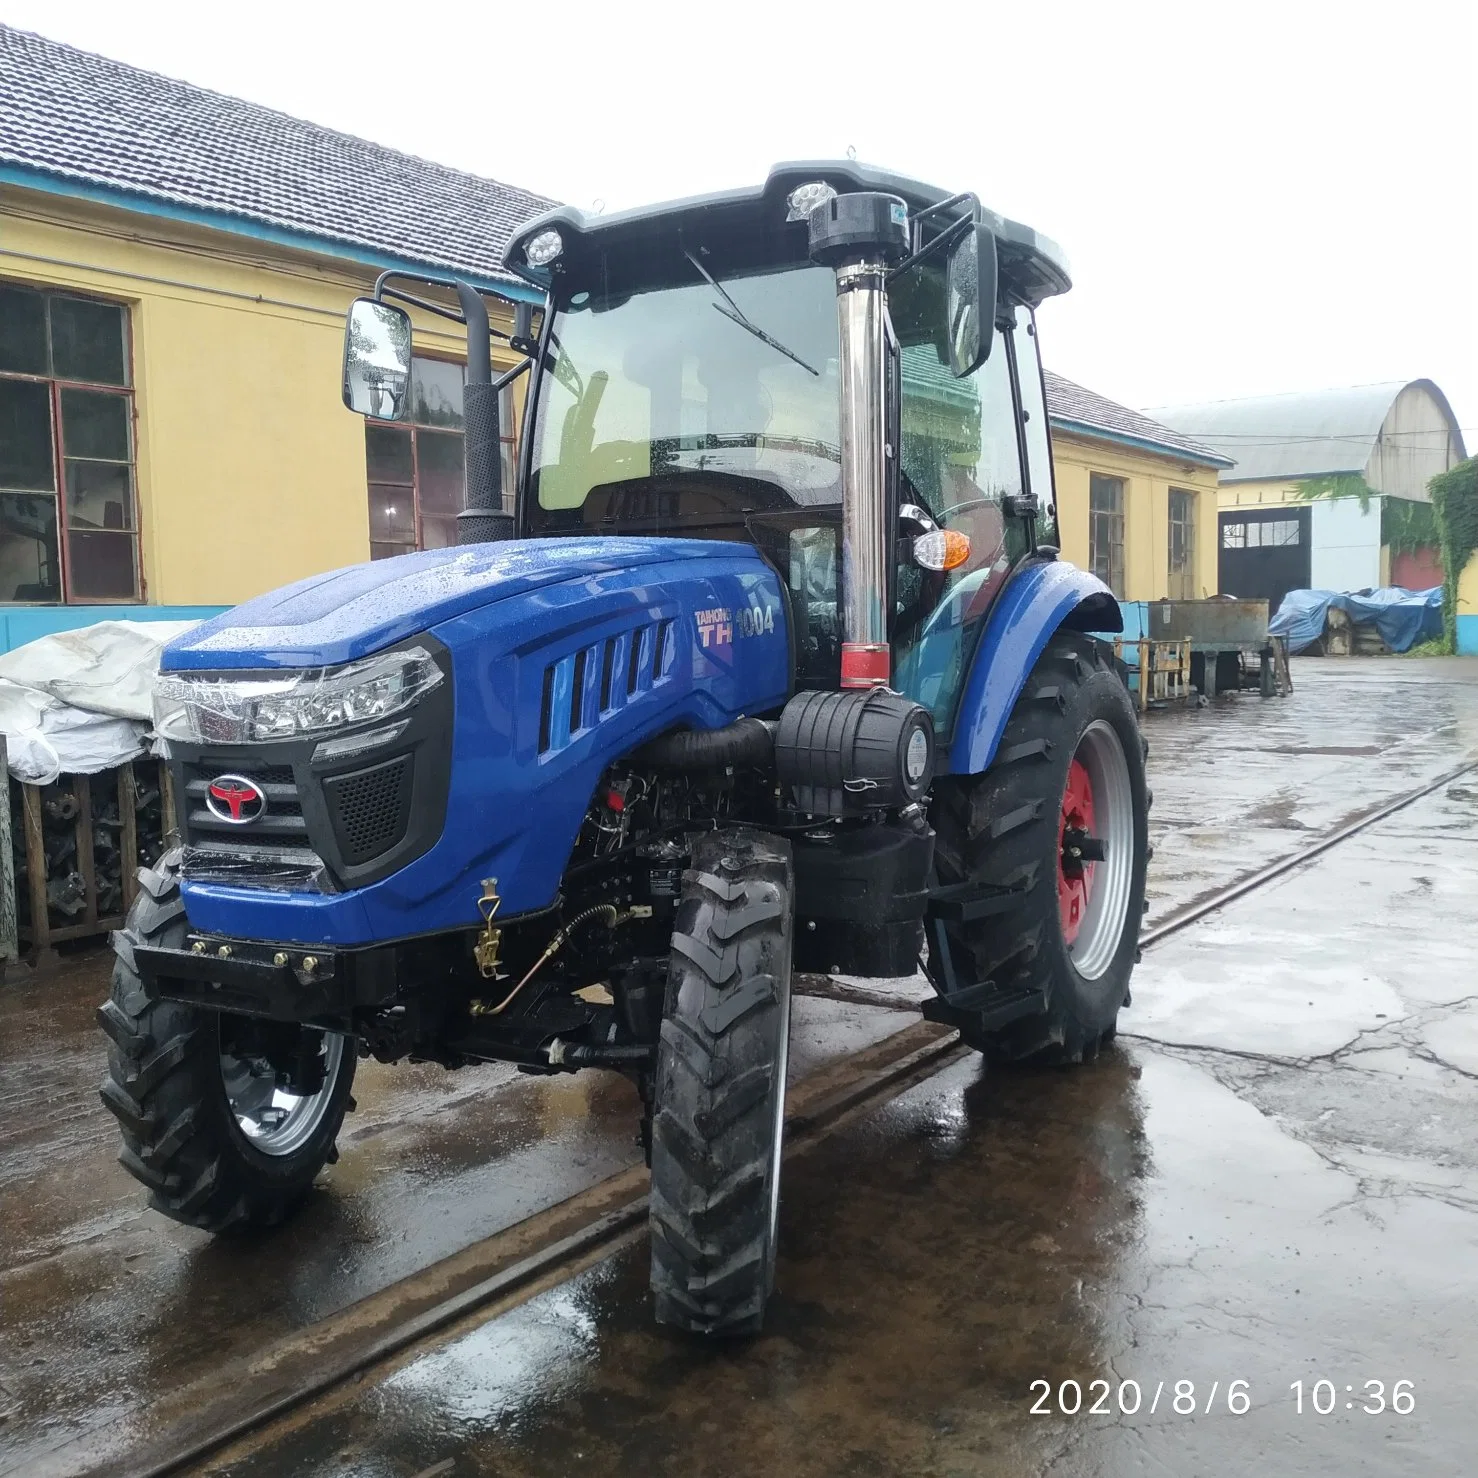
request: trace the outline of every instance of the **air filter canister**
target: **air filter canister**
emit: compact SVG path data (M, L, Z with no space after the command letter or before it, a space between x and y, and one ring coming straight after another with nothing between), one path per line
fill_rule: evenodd
M786 706L775 729L776 776L789 789L795 809L811 815L844 816L882 809L899 809L920 800L932 784L935 761L934 729L930 713L920 705L884 687L864 690L798 693Z

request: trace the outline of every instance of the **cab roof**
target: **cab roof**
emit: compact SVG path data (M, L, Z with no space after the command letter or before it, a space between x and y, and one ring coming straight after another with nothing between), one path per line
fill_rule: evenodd
M563 235L586 239L592 246L619 245L648 234L659 224L666 230L703 226L705 231L722 230L727 219L737 227L759 218L783 222L788 194L801 183L824 180L841 194L877 190L902 197L913 213L948 200L953 192L849 159L791 162L774 165L763 185L722 191L595 216L570 205L553 209L526 222L512 237L504 257L505 268L546 291L552 286L554 272L528 264L525 244L544 230L556 226ZM981 217L997 238L999 269L1003 285L1013 297L1035 306L1047 297L1066 292L1072 286L1066 256L1054 241L1031 228L985 209Z

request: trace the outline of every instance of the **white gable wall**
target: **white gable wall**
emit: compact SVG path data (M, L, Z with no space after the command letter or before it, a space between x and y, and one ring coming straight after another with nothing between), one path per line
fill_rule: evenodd
M1371 498L1368 511L1362 512L1359 498L1322 499L1312 500L1311 541L1311 583L1313 588L1349 592L1380 585L1381 498Z

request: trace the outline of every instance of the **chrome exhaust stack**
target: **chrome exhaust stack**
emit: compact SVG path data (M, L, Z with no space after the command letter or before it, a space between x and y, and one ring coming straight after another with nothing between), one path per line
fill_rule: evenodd
M892 673L887 621L889 535L886 518L888 458L897 451L886 444L886 278L889 267L908 255L908 211L903 199L883 193L861 192L825 199L808 214L809 255L836 271L839 322L842 501L842 618L841 687L858 689L888 684Z

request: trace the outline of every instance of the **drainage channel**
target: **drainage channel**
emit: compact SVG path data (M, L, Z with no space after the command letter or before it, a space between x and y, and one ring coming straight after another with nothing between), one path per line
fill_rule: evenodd
M282 1419L434 1335L445 1335L463 1322L483 1322L644 1237L646 1171L639 1167L616 1176L253 1355L237 1367L215 1372L195 1403L190 1389L177 1394L186 1407L167 1433L121 1456L84 1469L96 1478L167 1478ZM825 1135L972 1054L952 1030L922 1021L821 1071L792 1088L787 1096L786 1159L802 1154ZM1308 846L1234 882L1172 916L1141 937L1146 949L1322 855L1332 848L1476 769L1478 761L1469 761L1387 802ZM913 997L833 984L810 987L805 993L892 1009L918 1009Z

